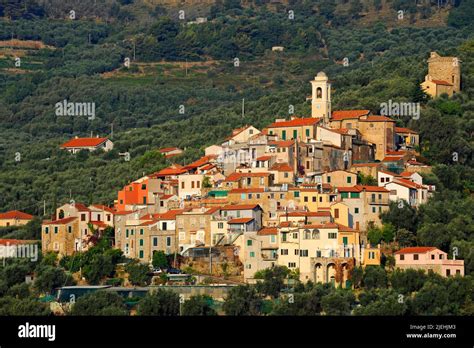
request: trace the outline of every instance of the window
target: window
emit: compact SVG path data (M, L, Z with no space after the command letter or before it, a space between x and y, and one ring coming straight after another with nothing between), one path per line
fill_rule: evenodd
M72 231L72 226L68 226L68 233L71 233Z
M439 257L440 260L444 259L443 258L443 254L440 254Z
M298 233L293 233L293 239L298 239Z
M375 252L371 251L370 250L368 257L369 255L369 259L375 259Z
M384 183L385 178L383 176L381 179L381 183Z
M337 239L337 233L335 232L329 232L328 235L328 239Z
M288 249L281 249L281 255L288 255Z
M163 222L162 225L162 230L167 230L167 222Z
M299 249L295 249L294 252L294 253L297 257L299 254Z
M146 189L146 184L142 184L141 189L144 190Z
M308 257L308 250L300 250L300 256L303 257Z
M140 239L139 241L139 245L142 246L144 245L144 243L143 239Z
M218 225L218 229L223 229L224 225L222 222L219 222Z
M294 191L294 196L295 198L299 198L300 196L300 192L298 191Z
M376 195L375 194L371 194L371 201L374 202L375 202L375 197Z
M54 228L54 233L57 234L58 232L58 228L56 225Z
M404 260L404 255L400 255L400 260L404 261L402 260Z
M288 178L289 177L289 173L287 172L284 173L284 178Z
M355 214L358 214L359 212L359 208L355 208L354 211Z
M372 207L372 213L376 213L376 207Z
M306 195L304 198L304 202L308 202L308 198Z
M248 194L248 199L252 199L252 194Z
M81 214L81 221L86 221L86 214Z
M145 197L143 197L143 204L146 205L147 203L147 198Z
M310 169L310 161L307 161L306 164L306 169Z
M339 218L339 209L335 209L334 212L334 216L336 219Z
M321 196L320 195L319 200L320 203L323 202L323 197Z
M308 127L305 131L306 137L310 137L310 130Z
M320 231L317 229L313 229L312 234L312 239L320 239Z
M252 246L252 240L248 239L250 240L247 240L247 246Z
M139 252L139 258L143 258L144 256L144 252L145 251L141 250Z
M200 188L200 181L196 181L197 188Z
M297 130L293 130L293 138L296 139L298 138L298 134Z
M321 251L319 250L317 250L316 253L316 257L321 257L322 255Z
M327 176L327 183L331 183L331 177L329 176Z
M282 140L286 140L286 130L283 130L282 133Z
M253 252L250 252L250 256L251 258L255 257L255 252L251 251Z
M140 229L140 235L143 235L144 234L144 230L142 229Z
M296 267L296 263L294 262L289 262L288 265L289 268L295 268Z
M431 255L431 259L434 260L435 259L435 255L433 255L435 254Z
M45 227L45 234L48 234L49 232L49 227Z
M305 230L304 231L303 239L308 240L306 239L311 239L311 231L307 229Z
M156 247L158 246L158 239L159 238L155 237L153 239L153 246Z
M185 181L181 182L181 189L185 189L185 182L183 182Z
M457 276L458 275L462 274L461 273L459 269L457 270L456 271Z
M418 254L414 254L413 256L413 260L419 260L419 255Z
M276 243L276 235L271 235L270 238L270 243Z
M195 186L195 182L193 181L191 181L191 188L193 189Z
M126 238L129 238L129 231L130 230L126 229Z
M166 246L169 247L171 246L171 238L172 237L168 236L166 238Z
M347 183L349 184L353 181L351 180L352 178L348 176L347 179Z
M451 274L450 269L447 269L446 272L446 276L450 276Z

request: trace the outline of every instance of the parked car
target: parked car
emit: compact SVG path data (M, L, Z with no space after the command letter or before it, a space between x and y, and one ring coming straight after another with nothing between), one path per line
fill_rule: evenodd
M183 273L180 269L169 267L171 268L169 268L165 271L170 274L181 274Z

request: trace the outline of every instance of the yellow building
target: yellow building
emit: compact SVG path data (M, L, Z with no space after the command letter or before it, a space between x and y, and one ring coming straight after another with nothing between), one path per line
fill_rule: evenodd
M86 235L79 228L79 221L78 217L67 217L62 219L51 221L44 221L42 225L42 233L41 237L42 243L42 253L51 252L57 252L60 256L71 255L78 251L82 251L85 241ZM91 233L87 234L91 236Z
M320 119L316 118L298 118L292 117L292 120L278 119L267 127L269 135L277 135L280 140L301 140L308 141L308 139L316 139L316 131L317 125Z
M322 182L330 185L333 187L344 186L348 186L357 184L357 174L348 171L342 170L336 170L328 172L322 174Z
M439 96L444 93L450 96L461 91L461 61L456 57L443 57L435 52L431 52L428 61L428 73L425 77L425 81L421 85L422 89L428 94L434 98Z
M0 213L0 227L19 226L27 224L27 223L33 219L33 216L29 214L16 210L12 210L14 211L9 211L4 213Z

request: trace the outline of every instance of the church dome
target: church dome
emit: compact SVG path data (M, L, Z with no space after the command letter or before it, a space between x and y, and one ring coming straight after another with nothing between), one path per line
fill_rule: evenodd
M326 74L322 71L318 72L315 78L317 80L327 80L328 78Z

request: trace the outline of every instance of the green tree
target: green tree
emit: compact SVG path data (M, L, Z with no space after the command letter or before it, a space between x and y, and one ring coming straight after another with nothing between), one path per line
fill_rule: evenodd
M150 269L148 265L137 262L131 262L126 266L125 271L129 274L128 278L130 282L134 285L145 286L150 283L151 279Z
M195 296L191 296L190 299L185 301L182 307L182 315L191 316L213 316L217 315L216 311L211 307L212 297L204 295L197 295Z
M41 303L36 299L31 297L27 298L16 298L8 296L0 297L0 316L44 316L50 314L49 306L47 304Z
M231 289L228 294L223 305L223 309L226 315L239 316L253 316L260 315L263 302L261 297L253 286L245 285L246 286L241 285Z
M285 285L284 284L285 279L290 275L290 271L287 267L283 266L276 266L261 271L259 276L264 280L257 282L256 287L257 291L261 293L266 296L270 296L276 298L279 296L280 292Z
M46 266L41 268L37 273L37 276L34 282L34 287L38 292L43 293L51 294L55 289L59 287L66 286L75 285L75 282L71 275L65 272L63 269L50 266Z
M367 266L364 271L363 281L363 286L365 289L382 288L387 287L387 276L385 271L382 267L376 266Z
M152 264L154 268L163 268L161 269L168 267L168 261L166 255L163 251L160 250L153 253L153 255Z
M122 297L116 293L103 290L99 290L79 297L73 306L69 314L75 316L113 316L118 315L122 316L129 314L126 308Z
M351 290L338 289L333 292L329 294L322 297L321 302L323 310L326 315L350 315L352 307L355 302L355 297Z
M172 291L164 290L160 289L153 293L149 293L139 302L137 314L141 315L148 316L178 316L180 308L179 299L179 295Z

